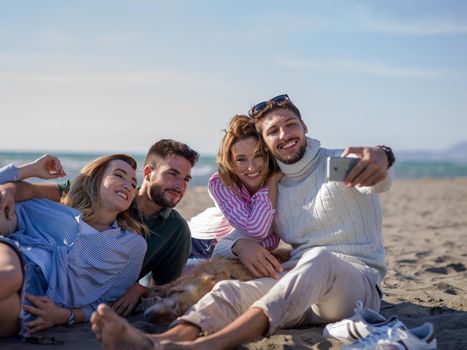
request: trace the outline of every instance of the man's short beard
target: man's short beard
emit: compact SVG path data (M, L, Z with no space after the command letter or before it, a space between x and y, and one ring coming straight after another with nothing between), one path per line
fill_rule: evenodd
M282 159L279 157L273 154L277 160L285 164L293 164L301 160L303 157L306 151L307 144L305 138L305 142L303 146L301 147L297 156L291 159Z
M163 187L154 184L150 186L150 191L149 195L151 200L158 205L163 208L171 208L175 207L178 203L179 201L175 202L177 203L172 203L169 201L164 197L164 192L168 189L164 189Z

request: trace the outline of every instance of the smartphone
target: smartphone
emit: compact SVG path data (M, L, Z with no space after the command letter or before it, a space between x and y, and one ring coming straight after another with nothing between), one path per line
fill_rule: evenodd
M327 157L327 177L329 181L343 181L352 168L358 163L359 159L357 158L333 157Z

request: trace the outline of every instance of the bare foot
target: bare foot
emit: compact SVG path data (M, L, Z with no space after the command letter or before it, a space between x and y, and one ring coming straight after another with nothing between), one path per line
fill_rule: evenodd
M121 349L126 350L134 349L149 350L153 350L155 345L148 335L131 326L125 319L119 316L108 306L101 303L91 317L92 329L95 333L97 338L101 343L103 349L108 350Z

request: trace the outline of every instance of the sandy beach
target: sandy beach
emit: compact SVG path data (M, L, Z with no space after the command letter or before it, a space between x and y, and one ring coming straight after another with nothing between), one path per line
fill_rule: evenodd
M438 179L396 180L391 191L381 196L384 215L383 234L388 272L383 282L384 300L381 312L384 316L397 315L410 327L416 326L428 321L434 324L439 349L467 349L467 294L467 177L457 179ZM284 330L268 339L264 338L239 347L239 349L339 349L342 343L324 338L321 334L323 328L313 327L293 330ZM88 325L78 325L71 328L57 327L39 334L45 336L53 336L65 344L52 346L57 349L99 349L100 347ZM212 204L205 187L198 187L190 190L178 208L182 215L188 219ZM16 339L2 339L0 343L0 349L33 349L40 345L25 344ZM142 321L140 315L134 315L129 319L135 326L150 331L161 332L163 328L157 328Z

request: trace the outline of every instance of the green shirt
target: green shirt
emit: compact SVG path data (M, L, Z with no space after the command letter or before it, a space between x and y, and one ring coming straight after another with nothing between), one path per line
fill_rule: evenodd
M139 278L142 278L150 272L152 272L152 277L157 284L160 285L168 283L180 276L186 263L191 251L191 234L186 220L176 211L170 208L164 208L158 213L150 217L145 219L137 207L136 201L133 201L130 210L132 216L147 225L150 231L146 237L147 245L147 251L143 263ZM60 195L69 191L70 180L57 185Z
M143 218L142 214L138 209L135 200L131 207L131 212L133 216L146 224L150 231L146 238L147 244L147 250L140 275L140 278L144 277L147 273L152 272L152 277L157 284L160 285L168 283L180 276L190 254L191 248L191 235L188 224L185 220L176 210L169 208L164 208L158 213L148 218Z

